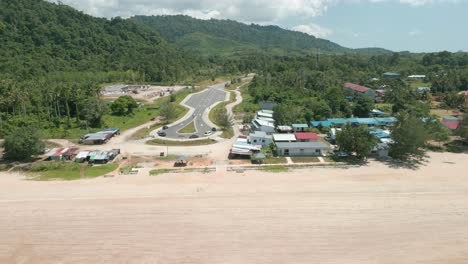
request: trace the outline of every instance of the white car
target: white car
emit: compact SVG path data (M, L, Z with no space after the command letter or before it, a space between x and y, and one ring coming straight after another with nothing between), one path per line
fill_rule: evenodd
M213 132L211 131L207 131L203 134L206 136L212 135Z

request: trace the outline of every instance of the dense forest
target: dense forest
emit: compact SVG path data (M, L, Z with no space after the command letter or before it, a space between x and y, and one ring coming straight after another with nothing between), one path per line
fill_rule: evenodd
M187 16L178 15L176 16L136 16L130 19L139 24L157 32L168 41L179 47L186 49L200 52L206 55L212 55L213 53L221 55L231 55L235 54L240 55L256 52L263 52L267 54L275 54L279 55L292 54L315 53L319 50L326 53L342 53L352 51L330 41L318 38L304 33L293 31L283 29L277 26L272 26L248 25L238 22L230 20L203 20L197 19Z
M323 56L319 58L312 56L273 58L262 69L253 81L248 90L254 105L260 101L274 101L279 103L278 110L284 110L277 113L276 119L282 123L293 123L299 120L307 121L324 119L333 117L368 116L368 111L364 111L363 115L357 114L355 109L364 105L371 110L375 103L364 102L357 96L353 102L346 99L349 94L342 88L344 82L351 82L363 85L375 89L385 89L389 92L385 101L391 103L396 103L400 100L407 107L419 107L420 115L428 115L429 108L422 106L418 103L423 95L428 99L431 94L419 94L410 81L406 80L406 76L414 74L425 74L426 78L415 83L430 86L432 95L439 95L444 96L464 90L468 90L468 55L464 53L456 54L445 52L421 55L406 53L395 53L391 55L381 55L373 56L355 55ZM394 79L383 78L383 73L392 71L401 73L402 78Z
M256 72L257 76L248 89L252 105L262 100L273 100L280 103L279 107L288 110L288 114L281 117L283 121L319 119L336 116L359 115L374 104L365 101L351 102L345 99L346 95L342 88L343 82L353 82L376 89L385 85L399 91L408 98L418 98L407 82L400 80L382 80L383 72L394 71L406 76L412 74L423 74L427 76L422 84L431 86L431 94L444 95L468 89L468 54L444 52L427 54L393 53L379 49L351 50L329 41L272 26L247 25L233 21L223 20L199 20L184 16L136 17L129 19L108 19L92 17L65 5L52 3L41 0L1 0L0 5L0 137L7 135L16 127L34 124L41 129L57 129L64 130L87 127L101 127L101 117L112 113L100 97L100 84L117 82L140 83L189 84L195 81L223 75L234 75ZM403 95L392 99L398 107L398 100L406 100ZM418 104L412 104L418 109L425 109Z

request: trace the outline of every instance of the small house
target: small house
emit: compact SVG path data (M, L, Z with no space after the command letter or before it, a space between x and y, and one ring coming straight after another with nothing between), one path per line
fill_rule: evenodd
M96 145L103 144L107 142L109 138L109 134L99 133L95 133L91 134L88 134L84 136L80 139L80 143L86 145Z
M255 131L262 131L266 133L270 134L275 132L275 127L274 122L258 119L254 119L252 122L252 129Z
M273 134L273 138L274 142L295 142L296 140L296 138L294 134L281 134L275 133L277 134Z
M292 124L292 129L293 127L294 132L306 132L308 128L308 125L305 123L301 123L299 124Z
M401 74L399 73L391 72L387 72L382 75L386 78L400 78Z
M330 146L320 141L312 141L310 142L276 142L277 155L282 156L321 156L327 154L330 150Z
M265 132L261 131L256 131L254 132L249 134L249 143L253 145L260 145L263 147L269 146L273 141L273 139L271 135L267 135Z
M360 85L347 82L349 83L345 83L343 87L349 91L350 91L354 94L352 95L363 95L371 97L373 100L375 97L375 91L367 87Z
M81 163L87 161L88 157L90 152L88 151L81 151L76 155L75 160L75 161Z
M277 126L277 132L282 133L289 133L293 132L293 128L291 126L279 125L281 126Z

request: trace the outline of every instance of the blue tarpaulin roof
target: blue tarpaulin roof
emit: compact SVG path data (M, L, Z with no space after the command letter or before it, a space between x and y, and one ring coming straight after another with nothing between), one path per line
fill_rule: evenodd
M346 119L342 118L335 118L333 119L328 119L328 121L329 121L333 124L344 124L346 123Z
M326 120L327 121L311 121L312 126L316 127L320 126L324 127L328 127L332 125L332 123L331 122Z
M397 119L394 117L383 117L381 118L375 118L379 124L386 125L384 124L389 124L397 122Z

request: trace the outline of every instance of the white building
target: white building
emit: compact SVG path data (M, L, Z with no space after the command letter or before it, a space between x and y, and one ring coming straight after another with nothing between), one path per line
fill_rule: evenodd
M254 119L252 122L252 129L255 131L262 131L268 134L274 133L275 131L275 127L274 122L272 122L260 119Z
M249 143L253 145L261 145L262 147L266 147L270 145L273 141L273 139L271 135L267 135L265 132L261 131L256 131L254 132L249 134Z
M277 155L282 156L321 156L326 154L331 151L330 146L320 141L311 141L309 142L277 142L276 145L277 151Z
M283 134L275 133L277 134L273 134L273 138L274 142L295 142L296 140L296 138L294 134Z

